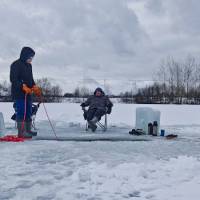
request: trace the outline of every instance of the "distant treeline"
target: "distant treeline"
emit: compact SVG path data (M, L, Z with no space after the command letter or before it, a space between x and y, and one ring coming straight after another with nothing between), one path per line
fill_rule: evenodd
M155 80L153 85L147 86L143 88L139 89L135 97L136 102L143 103L165 103L170 104L168 103L179 104L200 104L200 64L196 62L195 57L188 56L183 62L176 61L172 57L168 57L165 61L162 62L160 67L158 71L154 76Z
M181 62L176 60L172 57L169 57L162 62L157 72L155 72L153 79L155 80L153 84L144 86L143 88L138 88L136 92L133 95L133 91L128 91L122 92L118 95L109 95L110 98L116 98L118 102L128 103L147 104L200 104L200 64L196 62L195 57L188 56L185 60ZM45 102L61 102L69 100L71 102L80 102L94 93L88 87L78 87L72 92L63 94L61 87L57 84L52 84L49 78L43 78L36 81L38 85L42 88L44 99ZM0 101L4 102L8 102L12 101L10 89L10 84L5 81L2 83L0 83ZM38 101L38 100L35 96L35 100Z
M40 100L47 102L61 102L63 96L61 87L57 84L54 84L54 86L48 78L44 78L36 80L36 84L40 87L42 88L43 96L43 98L41 99L37 99L39 98L34 96L34 101L42 101ZM6 81L2 82L4 83L0 83L0 101L3 102L11 102L13 101L11 95L11 84Z

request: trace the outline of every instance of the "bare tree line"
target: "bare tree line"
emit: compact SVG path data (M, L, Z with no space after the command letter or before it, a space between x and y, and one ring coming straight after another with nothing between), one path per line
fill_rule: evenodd
M182 61L177 61L172 57L168 57L162 61L158 70L154 75L154 80L153 84L140 88L138 88L136 93L133 93L133 91L128 91L122 92L118 95L110 95L110 97L117 98L121 99L121 102L128 103L160 103L168 104L166 103L183 104L200 104L200 63L197 62L194 57L188 56ZM92 90L84 86L79 86L75 88L73 92L70 92L63 94L61 87L57 84L53 84L51 80L47 78L44 78L36 80L36 84L42 88L44 99L47 102L62 102L64 98L72 98L76 99L72 102L79 102L83 99L93 94ZM10 83L6 81L0 83L0 101L12 101L11 96Z
M138 92L135 97L137 103L175 103L180 104L185 103L192 104L190 103L199 104L200 102L200 64L196 62L195 58L189 55L183 62L177 61L173 57L169 57L165 60L163 60L158 71L154 76L154 84L138 90Z
M36 80L36 84L40 87L42 88L43 98L44 101L47 102L61 102L62 100L63 99L59 98L63 96L61 87L57 84L52 84L50 80L47 78L43 78ZM11 92L11 84L6 81L5 81L1 83L0 84L0 101L3 102L10 102L12 101ZM34 96L34 100L38 101L38 99L35 97ZM40 98L39 100L40 101Z

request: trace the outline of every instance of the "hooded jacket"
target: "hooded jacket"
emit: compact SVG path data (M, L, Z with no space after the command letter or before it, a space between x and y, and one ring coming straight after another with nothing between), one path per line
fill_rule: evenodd
M107 95L106 97L104 92L101 88L97 88L94 93L95 94L91 96L85 101L87 102L82 103L81 106L85 107L89 106L89 109L100 109L105 110L106 108L110 110L111 110L111 109L113 105L113 104L108 97ZM100 91L102 95L100 96L96 96L96 92L99 91Z
M35 83L33 78L32 69L32 65L26 62L27 60L28 59L34 56L35 54L34 50L29 47L23 47L21 51L20 58L12 63L10 67L10 73L11 89L11 93L14 100L19 99L24 99L25 94L24 93L22 89L23 85L24 84L25 84L30 88L32 88Z

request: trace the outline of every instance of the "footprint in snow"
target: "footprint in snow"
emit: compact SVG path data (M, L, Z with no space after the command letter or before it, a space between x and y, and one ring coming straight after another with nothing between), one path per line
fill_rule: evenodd
M128 194L128 197L132 197L130 198L135 197L140 197L140 191L135 191L133 192Z

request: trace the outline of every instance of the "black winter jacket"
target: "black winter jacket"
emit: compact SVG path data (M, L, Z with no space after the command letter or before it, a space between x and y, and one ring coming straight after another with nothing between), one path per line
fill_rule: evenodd
M12 96L14 100L19 99L24 99L25 94L24 93L22 89L23 84L27 84L26 85L31 88L35 83L33 78L32 69L32 65L27 63L26 61L31 57L32 57L36 54L35 53L32 49L28 47L24 47L21 52L20 58L11 64L10 71L11 90Z
M108 111L108 115L109 114L111 113L111 109L113 105L113 104L107 96L103 95L99 97L94 95L91 96L86 100L87 101L81 104L82 107L86 107L89 106L89 109L101 109L105 110L107 107Z

